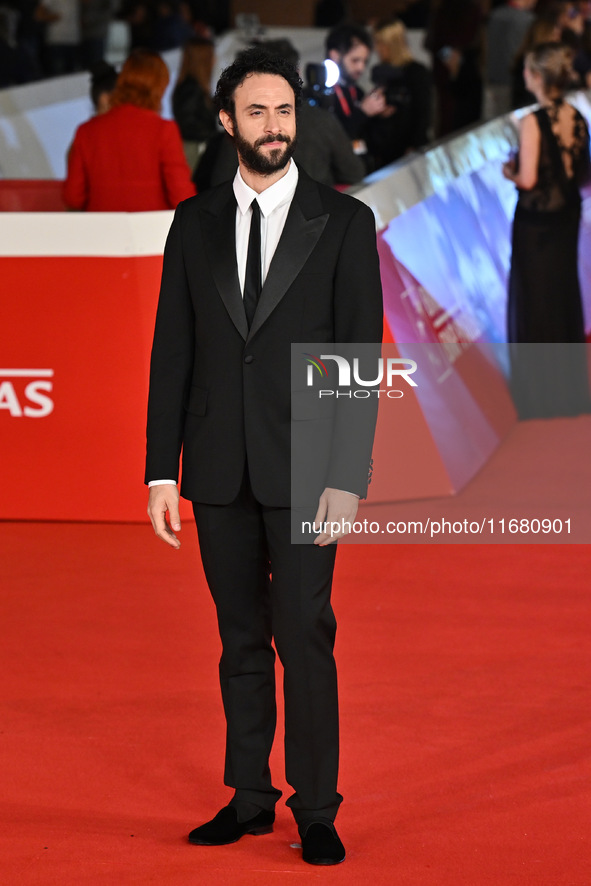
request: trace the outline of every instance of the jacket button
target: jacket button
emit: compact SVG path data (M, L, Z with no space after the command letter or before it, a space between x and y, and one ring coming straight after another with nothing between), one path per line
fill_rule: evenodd
M253 362L254 360L254 356L252 355L248 355L244 357L244 362L247 364L249 364Z

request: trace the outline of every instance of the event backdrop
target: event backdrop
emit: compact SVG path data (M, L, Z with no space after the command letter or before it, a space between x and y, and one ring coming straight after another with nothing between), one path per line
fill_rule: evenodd
M173 213L102 214L0 212L0 271L2 283L2 322L0 334L0 461L4 494L0 504L0 519L145 520L146 497L143 482L145 411L150 344L156 307L162 250ZM448 495L461 488L489 457L515 420L502 369L471 346L473 342L498 342L504 339L505 288L510 254L510 232L515 192L500 174L500 165L517 140L514 120L503 117L382 172L355 190L355 195L369 205L376 215L385 303L385 335L405 356L413 343L441 344L445 360L423 391L405 400L404 411L380 410L370 500L381 501ZM586 201L582 237L581 273L587 309L591 293L590 220Z

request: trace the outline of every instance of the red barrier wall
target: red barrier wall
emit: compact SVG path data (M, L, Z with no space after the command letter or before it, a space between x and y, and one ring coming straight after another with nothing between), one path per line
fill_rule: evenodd
M161 256L120 258L0 258L0 272L4 291L11 293L10 324L2 330L0 382L0 460L3 488L11 493L0 503L0 517L15 519L106 520L144 520L146 496L143 484L144 437L149 355L161 265ZM31 370L27 377L6 373L13 370Z

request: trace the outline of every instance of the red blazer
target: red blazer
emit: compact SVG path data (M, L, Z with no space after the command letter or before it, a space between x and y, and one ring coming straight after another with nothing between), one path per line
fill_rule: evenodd
M66 205L71 209L94 211L144 211L174 209L179 202L195 194L176 122L163 120L156 112L125 104L91 119L78 128L69 154L67 177L63 187L63 198Z

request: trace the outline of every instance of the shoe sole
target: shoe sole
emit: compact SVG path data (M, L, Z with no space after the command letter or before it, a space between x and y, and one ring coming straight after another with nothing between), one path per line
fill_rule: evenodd
M239 841L244 835L255 835L255 836L268 834L273 832L273 826L263 826L246 831L235 839L233 840L221 842L213 842L188 838L188 842L194 845L212 846L229 845Z
M304 861L309 864L322 866L326 866L339 864L345 861L346 856L343 856L343 858L337 860L325 858L308 859L304 858Z

